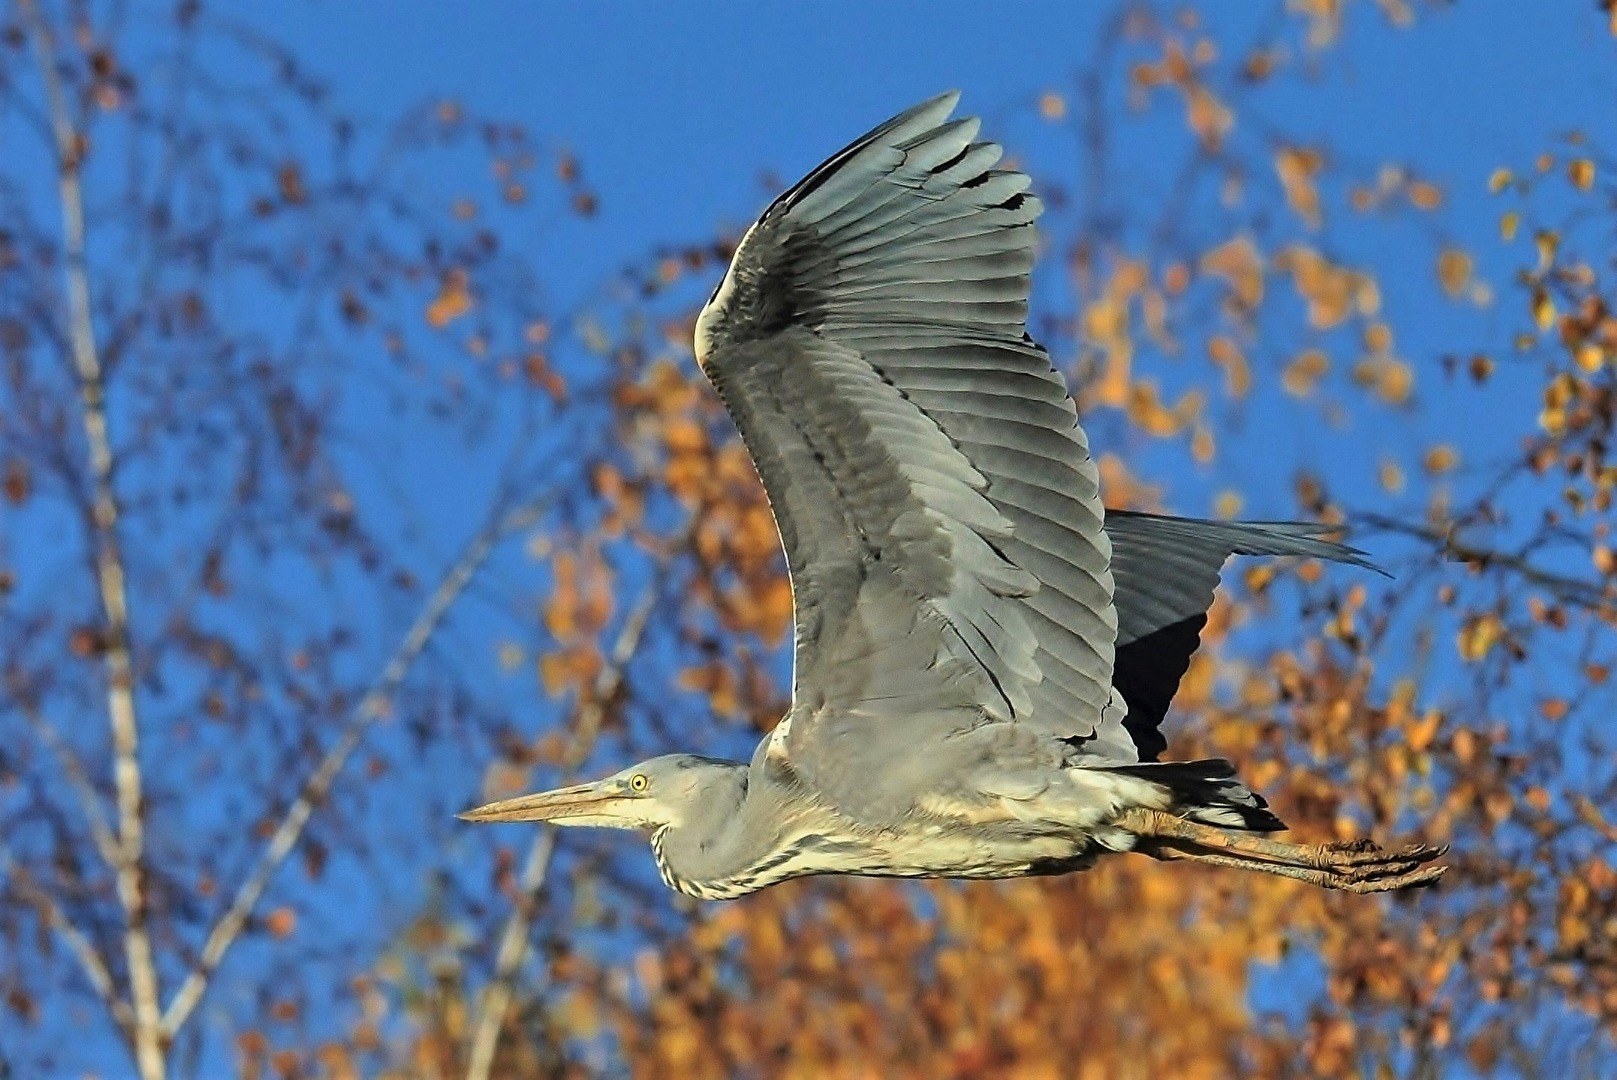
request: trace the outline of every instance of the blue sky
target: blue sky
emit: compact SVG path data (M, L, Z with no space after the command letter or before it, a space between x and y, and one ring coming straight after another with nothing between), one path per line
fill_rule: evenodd
M567 279L591 281L652 241L707 237L716 225L744 226L767 198L758 180L765 169L792 178L883 117L948 87L963 89L965 107L984 114L995 137L1010 141L1006 120L1026 114L1039 91L1068 87L1112 5L1024 0L992 9L958 0L778 3L607 1L603 3L460 4L276 4L244 9L250 21L286 43L363 115L385 121L406 101L440 94L525 123L542 138L574 148L602 196L603 213L590 251L566 248ZM1394 31L1363 1L1348 5L1348 48L1327 55L1321 86L1290 98L1296 111L1275 118L1320 134L1348 155L1433 162L1477 196L1493 165L1537 154L1552 131L1606 122L1617 79L1612 43L1585 0L1471 0L1461 16L1422 8L1415 32ZM1280 4L1265 0L1226 0L1200 5L1219 39L1247 41Z
M983 115L988 132L1045 179L1075 175L1082 162L1038 120L1034 102L1043 90L1069 92L1114 7L1110 4L1025 2L993 9L966 2L618 3L260 5L250 21L291 46L361 116L384 122L405 102L441 97L526 124L544 144L572 149L602 201L597 220L557 219L528 235L556 308L564 308L647 250L741 229L770 198L769 178L787 182L881 118L946 87L963 89L963 108ZM1398 349L1429 379L1438 354L1473 339L1507 340L1523 312L1507 291L1520 254L1500 245L1486 177L1499 164L1524 165L1571 127L1599 131L1617 91L1612 40L1584 0L1474 0L1460 13L1422 5L1413 31L1393 29L1368 1L1348 5L1344 45L1321 54L1309 86L1263 96L1259 116L1299 140L1316 142L1361 177L1383 162L1406 162L1443 187L1449 199L1442 214L1408 227L1465 244L1502 301L1483 313L1438 303L1430 263L1386 265L1388 235L1338 214L1320 239L1325 248L1383 274L1387 316L1399 334ZM1223 476L1201 475L1171 500L1181 512L1207 512L1212 494L1229 483L1256 494L1249 511L1284 514L1283 487L1265 493L1264 454L1222 457ZM1472 460L1489 450L1475 425L1449 430L1423 419L1356 431L1410 461L1433 441L1455 440ZM1281 0L1226 0L1201 5L1206 26L1225 47L1242 47L1273 24ZM1135 140L1117 182L1155 203L1171 181L1147 138ZM1361 504L1373 496L1376 459L1369 454L1345 490ZM1332 451L1306 430L1282 432L1303 460ZM1040 296L1058 287L1047 267L1035 273ZM1130 444L1118 450L1149 455L1157 448Z

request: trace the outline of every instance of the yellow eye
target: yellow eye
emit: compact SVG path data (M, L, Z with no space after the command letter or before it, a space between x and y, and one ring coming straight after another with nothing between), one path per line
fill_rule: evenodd
M644 792L649 786L649 779L643 774L635 774L631 776L629 783L632 791L639 793Z

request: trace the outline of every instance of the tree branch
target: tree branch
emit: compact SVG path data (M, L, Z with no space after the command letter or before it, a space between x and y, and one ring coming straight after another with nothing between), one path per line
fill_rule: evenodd
M19 710L40 741L55 757L82 804L96 848L111 870L117 871L121 857L120 843L105 815L100 797L96 791L81 760L63 740L54 727L40 712L36 704L13 695Z
M115 866L117 891L126 916L124 943L134 1021L132 1034L136 1065L143 1080L162 1080L167 1069L160 1027L160 994L150 935L146 873L143 867L145 814L131 655L125 565L118 539L118 508L113 482L114 458L107 426L105 385L93 327L80 174L85 143L76 128L58 75L53 36L34 0L21 0L21 10L34 39L58 160L58 195L61 207L70 351L80 393L83 428L88 448L92 498L89 526L95 548L95 571L105 623L105 665L108 690L108 711L113 747L119 845Z
M85 933L70 920L55 899L42 887L34 883L18 865L5 847L0 844L0 877L9 877L19 895L36 907L43 922L61 936L78 961L92 987L106 1004L115 1020L129 1038L134 1037L135 1016L128 1002L120 995L104 959Z
M504 515L496 515L470 542L429 598L375 682L352 710L339 739L322 757L277 826L252 871L240 885L229 906L210 930L198 960L162 1015L161 1026L165 1038L172 1040L195 1009L227 952L240 935L277 870L296 845L316 807L325 799L336 777L375 721L387 713L391 698L456 599L462 594L502 537L537 520L544 506L536 503Z
M513 994L516 974L526 956L530 926L556 845L556 829L543 827L531 842L520 880L518 895L501 931L493 978L483 993L472 1026L472 1036L468 1053L467 1080L488 1080L500 1034ZM594 682L591 695L578 706L569 747L563 759L563 783L568 783L592 750L606 716L606 706L622 683L627 665L635 655L662 583L663 571L659 569L623 622L608 659Z
M1349 518L1354 523L1423 540L1455 559L1483 567L1496 566L1511 571L1530 583L1543 588L1563 601L1598 610L1609 609L1617 600L1617 594L1601 584L1542 570L1520 555L1466 544L1458 539L1453 528L1442 530L1373 513L1352 513Z

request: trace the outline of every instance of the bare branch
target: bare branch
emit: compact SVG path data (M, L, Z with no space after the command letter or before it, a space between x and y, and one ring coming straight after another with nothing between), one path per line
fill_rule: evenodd
M337 776L374 722L388 712L391 699L446 614L491 554L501 538L535 521L544 507L536 504L494 518L475 535L428 599L378 678L351 712L339 739L324 755L277 826L253 870L240 885L228 908L212 927L196 963L162 1015L162 1031L169 1040L175 1036L197 1006L226 953L242 932L275 873L296 845L316 807L324 800Z
M17 893L26 901L35 906L41 919L63 939L75 956L94 990L107 1006L115 1020L128 1036L133 1040L135 1016L128 1002L120 995L104 959L85 933L70 920L53 897L44 889L32 881L4 846L0 844L0 877L9 877Z
M21 0L21 10L33 36L58 159L58 195L61 207L70 351L80 393L82 425L88 446L92 490L89 528L95 544L95 570L105 622L105 660L120 844L116 864L117 891L126 915L124 942L134 1017L133 1042L137 1067L143 1080L161 1080L167 1070L160 1028L160 993L149 928L147 884L144 866L144 802L130 645L125 563L118 541L118 508L113 483L114 459L107 426L105 385L93 327L80 172L85 141L76 129L58 73L53 36L34 0Z
M34 702L18 698L18 708L41 742L54 755L82 804L96 848L111 869L117 871L121 858L120 843L105 815L100 796L96 791L82 762L72 748L66 744L50 721L42 715Z
M1609 610L1617 600L1617 595L1603 584L1546 571L1519 555L1464 543L1457 538L1453 528L1442 530L1373 513L1355 513L1350 516L1354 523L1423 540L1454 559L1485 568L1495 566L1505 569L1553 594L1562 601L1597 610Z
M488 1080L503 1023L514 992L514 979L526 955L530 926L556 845L556 829L542 828L531 842L519 883L519 893L502 929L493 977L481 996L468 1056L467 1080ZM662 572L655 575L625 619L614 642L608 661L598 674L590 696L580 704L574 720L572 736L562 764L565 784L592 751L606 714L606 706L621 685L627 665L635 655L662 583Z

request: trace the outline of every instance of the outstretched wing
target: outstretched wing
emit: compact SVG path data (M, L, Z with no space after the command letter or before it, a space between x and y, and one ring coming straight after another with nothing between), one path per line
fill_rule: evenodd
M840 152L779 198L743 238L726 275L696 323L696 355L736 421L764 483L786 548L796 606L795 705L779 744L797 761L805 740L890 741L895 755L918 738L990 719L1028 723L1062 736L1090 737L1108 705L1116 623L1097 474L1065 384L1024 327L1039 203L1018 171L995 169L1001 148L975 140L976 119L948 120L957 96L949 93L896 117Z

